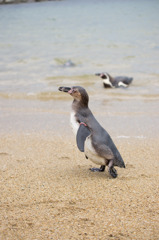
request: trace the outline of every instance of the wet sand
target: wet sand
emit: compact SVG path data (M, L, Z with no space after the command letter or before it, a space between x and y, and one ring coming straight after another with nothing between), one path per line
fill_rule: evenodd
M1 176L0 187L1 191L0 198L0 239L4 240L9 239L15 240L24 239L99 239L124 239L157 240L159 236L159 204L158 200L159 186L159 163L158 159L159 153L159 138L152 139L116 138L114 140L122 155L126 164L126 169L117 168L118 174L118 179L111 179L107 172L99 173L93 173L89 171L90 167L94 166L76 147L74 139L65 135L56 138L55 134L49 134L45 132L41 133L26 133L2 134L0 140L0 167Z

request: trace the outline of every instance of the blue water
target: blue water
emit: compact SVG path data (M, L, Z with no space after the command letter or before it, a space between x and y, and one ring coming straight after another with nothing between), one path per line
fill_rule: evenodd
M89 85L92 90L97 79L94 75L95 72L106 71L114 76L119 75L134 76L133 86L139 88L134 88L135 93L137 89L142 94L144 88L148 88L150 94L159 94L158 88L159 86L159 0L142 0L138 1L122 0L79 0L65 0L63 1L57 1L34 3L30 3L0 6L0 92L1 96L22 96L45 93L55 92L60 84L66 84L73 85L82 83L85 86ZM75 65L74 67L65 67L62 65L70 59ZM102 82L101 83L97 87L102 86Z

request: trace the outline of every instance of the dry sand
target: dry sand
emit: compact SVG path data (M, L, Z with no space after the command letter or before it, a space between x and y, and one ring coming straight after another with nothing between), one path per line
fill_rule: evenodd
M4 134L0 139L0 170L1 174L0 185L0 240L7 240L59 239L63 240L72 239L123 240L131 239L146 240L159 240L159 201L159 139L132 139L114 139L126 163L126 169L117 168L118 174L118 179L111 179L107 172L99 173L95 173L88 171L89 167L94 166L89 160L85 159L83 153L79 152L73 139L62 137L55 140L55 135L44 133L34 133L30 134Z

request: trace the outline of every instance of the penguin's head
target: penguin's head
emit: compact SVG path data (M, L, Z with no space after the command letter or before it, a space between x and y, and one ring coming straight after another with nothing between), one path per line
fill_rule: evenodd
M99 76L103 79L109 79L110 78L108 73L106 72L102 72L104 73L95 73L96 76Z
M59 87L59 91L67 92L77 101L85 103L83 104L88 104L88 102L89 98L87 93L85 89L83 87L79 86L72 86L71 88L69 87Z
M97 73L94 75L99 76L103 79L103 83L104 87L113 87L111 80L112 80L111 76L106 72L102 73Z

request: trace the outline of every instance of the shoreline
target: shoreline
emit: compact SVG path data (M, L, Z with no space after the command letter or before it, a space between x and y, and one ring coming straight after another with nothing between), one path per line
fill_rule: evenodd
M69 95L67 99L44 101L37 100L13 99L0 99L0 121L1 129L0 133L8 134L14 132L26 133L35 132L47 132L52 134L69 136L72 135L72 130L70 126L70 115L72 100ZM154 138L158 137L159 130L158 119L158 100L153 101L133 99L125 100L111 99L111 101L107 99L106 100L101 97L95 96L91 96L89 106L94 115L99 122L113 138L122 138L123 135L126 138Z

